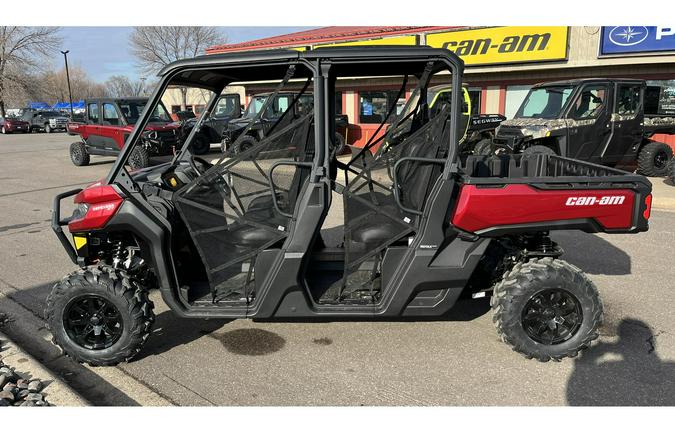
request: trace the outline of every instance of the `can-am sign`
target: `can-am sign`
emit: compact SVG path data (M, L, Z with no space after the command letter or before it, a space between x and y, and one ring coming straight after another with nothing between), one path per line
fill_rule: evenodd
M499 27L432 33L426 35L426 44L438 48L446 48L452 51L463 59L466 65L485 65L507 63L534 62L567 59L568 27L532 27L516 26L514 27Z
M604 55L655 52L675 51L675 26L670 27L648 26L606 26L602 28L600 53Z

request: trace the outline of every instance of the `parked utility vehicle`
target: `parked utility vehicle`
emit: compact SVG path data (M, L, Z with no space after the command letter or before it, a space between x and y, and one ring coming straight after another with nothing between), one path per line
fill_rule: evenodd
M61 113L55 110L46 110L24 109L20 117L20 120L25 121L29 123L29 132L36 130L40 130L49 133L56 131L66 131L67 127L68 118Z
M645 81L630 79L579 79L575 80L542 83L534 86L527 95L513 119L502 122L498 129L493 145L497 152L534 154L539 153L554 154L609 166L637 164L638 173L649 176L666 176L667 164L673 154L669 145L649 139L655 134L675 134L675 115L658 114L659 94L653 95L656 87L647 87Z
M281 129L277 124L281 116L285 114L290 104L294 102L294 109L290 112L300 115L305 114L313 109L313 94L306 92L295 102L293 92L278 92L272 99L270 93L264 93L253 95L241 118L232 119L222 132L221 145L221 151L224 152L230 149L235 153L243 152L265 137L268 131L273 127ZM336 115L335 131L333 141L336 146L335 150L339 153L346 144L344 133L345 129L348 125L347 115ZM265 113L259 113L263 106L265 107ZM265 104L270 99L269 104Z
M255 320L301 320L421 318L442 318L460 297L492 296L493 319L500 338L523 355L545 361L575 355L597 337L603 308L596 288L581 270L559 258L564 252L549 237L550 230L575 229L588 232L633 233L648 230L651 183L642 176L558 156L474 156L458 159L463 62L449 50L424 47L363 47L216 55L175 62L161 70L159 86L105 180L55 197L52 227L74 263L82 267L56 283L47 301L46 318L55 342L72 358L96 365L114 364L132 358L148 340L154 317L147 290L158 289L167 305L181 318L251 318ZM213 109L217 97L230 82L242 84L273 80L279 83L250 121L260 118L291 80L297 88L286 110L258 142L239 154L225 153L214 165L189 153L196 128L172 162L129 173L126 165L167 86L194 86L215 92L203 116ZM382 136L374 136L346 162L332 154L335 119L335 81L355 76L401 78L400 99L410 87L416 87L403 111ZM438 73L453 75L451 105L430 116L426 92L431 78ZM312 88L312 111L294 114L296 104ZM74 195L76 209L71 217L61 218L61 200ZM400 139L393 145L383 141L394 132ZM409 119L412 123L403 135L399 130ZM333 198L341 196L343 204L332 204ZM73 244L62 229L67 225Z
M220 146L225 130L231 120L241 117L242 113L239 94L230 94L222 94L218 99L217 103L212 113L206 117L200 129L195 136L195 140L191 144L191 149L194 154L201 155L209 153L212 144L216 143ZM197 122L197 118L193 112L190 117L181 121L181 138L185 139Z
M85 101L85 113L81 121L68 122L68 134L80 136L80 141L72 143L69 150L71 161L77 166L84 166L89 164L91 155L117 156L126 143L149 99L142 97L131 97L127 98L107 98L89 99ZM132 168L143 168L148 166L150 157L171 155L179 145L179 124L172 121L162 102L155 106L151 115L145 124L140 141L136 142L130 158L129 163Z

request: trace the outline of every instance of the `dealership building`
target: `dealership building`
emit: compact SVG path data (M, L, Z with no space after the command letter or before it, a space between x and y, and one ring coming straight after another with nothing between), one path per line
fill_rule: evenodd
M289 49L306 50L332 46L375 45L424 45L450 49L465 61L465 81L469 87L474 113L497 113L513 117L530 87L538 82L589 77L623 77L645 79L650 84L662 85L662 99L660 112L675 114L675 28L634 26L604 27L447 27L434 26L420 27L390 26L386 27L326 27L240 43L214 46L207 50L207 54L225 53L269 49ZM347 115L350 125L356 128L348 137L348 143L361 144L378 126L378 116L373 116L373 101L394 101L399 86L396 81L383 79L340 81L336 101L337 112ZM244 102L253 94L270 90L271 86L248 86L246 92ZM657 138L675 147L675 136ZM386 103L381 109L388 109Z

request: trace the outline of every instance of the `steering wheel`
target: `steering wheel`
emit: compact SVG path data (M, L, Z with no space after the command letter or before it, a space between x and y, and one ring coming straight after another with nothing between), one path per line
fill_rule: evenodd
M189 154L189 156L188 161L192 169L196 172L198 176L202 176L202 172L197 164L197 162L201 164L204 168L204 170L207 170L213 166L213 165L206 160L201 157L197 157L191 154Z

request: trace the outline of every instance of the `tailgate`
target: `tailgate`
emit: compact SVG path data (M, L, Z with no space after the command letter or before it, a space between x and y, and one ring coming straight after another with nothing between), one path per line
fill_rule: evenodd
M487 236L496 236L514 233L575 229L593 233L598 232L632 233L648 230L648 222L651 206L651 185L647 179L640 180L631 175L631 181L623 182L615 180L603 182L597 179L592 183L586 180L575 183L569 181L565 182L507 183L498 185L476 184L466 184L462 185L452 219L452 225L465 231Z

